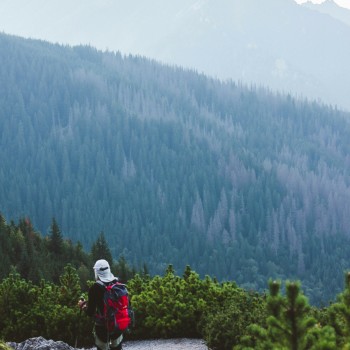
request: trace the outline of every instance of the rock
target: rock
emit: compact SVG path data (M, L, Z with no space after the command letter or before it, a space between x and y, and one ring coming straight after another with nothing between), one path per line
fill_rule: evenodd
M37 337L35 338L31 338L25 341L18 344L19 343L7 343L10 347L16 350L70 350L74 350L74 348L61 341L59 341L47 340L42 337Z

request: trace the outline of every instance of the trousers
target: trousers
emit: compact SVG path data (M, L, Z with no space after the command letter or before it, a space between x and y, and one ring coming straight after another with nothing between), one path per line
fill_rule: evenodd
M104 350L122 350L123 333L121 332L117 332L110 334L108 334L106 327L95 325L93 331L95 342L97 349Z

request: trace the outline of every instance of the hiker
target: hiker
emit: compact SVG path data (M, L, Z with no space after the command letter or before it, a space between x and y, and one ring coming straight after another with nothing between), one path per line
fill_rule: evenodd
M105 292L107 287L117 284L118 278L113 275L110 269L109 263L103 259L96 261L96 262L93 268L95 275L95 283L90 288L88 292L88 301L84 301L83 299L79 300L78 305L82 310L86 311L87 315L95 318L95 322L93 332L95 340L95 344L98 350L122 350L123 332L119 329L110 331L106 321L102 321L105 310Z

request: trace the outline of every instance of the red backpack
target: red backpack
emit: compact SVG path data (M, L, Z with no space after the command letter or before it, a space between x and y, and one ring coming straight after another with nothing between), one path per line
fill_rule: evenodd
M109 333L113 333L119 331L124 331L131 325L132 319L132 312L131 308L127 289L125 285L121 283L117 282L113 284L107 286L102 283L97 282L105 288L104 295L104 305L102 314L97 313L95 318L97 324L104 325L107 329Z

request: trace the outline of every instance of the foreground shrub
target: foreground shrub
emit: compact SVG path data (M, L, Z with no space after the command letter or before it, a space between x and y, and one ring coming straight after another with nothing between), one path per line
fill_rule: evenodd
M134 332L134 337L149 338L192 337L200 337L198 330L197 325L205 308L206 303L200 295L201 289L201 282L198 275L187 267L186 272L186 277L182 278L175 275L172 266L169 266L163 277L157 276L151 279L143 280L138 275L128 283L129 290L132 295L132 304L136 314L136 318L137 326Z
M79 279L75 269L68 265L60 279L61 283L57 285L43 281L39 285L35 285L21 278L19 274L15 273L11 273L8 278L4 279L0 285L0 336L8 341L21 342L31 337L42 336L45 338L56 340L61 340L73 346L80 334L84 333L85 337L80 337L82 345L91 345L93 340L86 334L91 334L92 325L91 320L86 317L82 317L79 310L76 305L78 297L81 293L79 285Z
M336 333L336 336L338 348L342 348L348 350L350 349L350 272L345 273L345 287L343 292L338 295L336 303L330 306L328 310L328 318L327 323L332 326Z
M0 342L0 350L12 350L12 348L10 347L5 343L1 341Z
M219 349L226 350L231 350L233 346L238 344L241 336L246 334L248 326L256 322L263 324L266 315L265 308L265 302L263 297L256 293L249 293L241 289L230 283L225 283L217 293L221 294L222 303L218 303L207 311L202 321L203 327L202 332L208 346L213 350Z
M251 350L255 349L259 350L274 349L309 350L324 349L333 350L337 349L335 339L334 329L328 326L324 327L316 323L316 319L310 316L310 307L306 298L301 291L299 282L286 282L286 295L284 296L280 293L281 282L270 281L269 286L269 294L267 300L267 309L266 328L256 324L249 327L247 336L242 337L242 342L234 348L239 349Z
M157 276L143 280L139 275L129 282L129 290L132 295L132 304L136 314L137 325L133 335L138 338L203 337L211 348L230 349L236 344L240 336L245 333L247 326L253 322L262 321L265 315L264 299L256 293L248 293L240 288L233 282L220 283L207 277L200 279L198 275L187 266L182 278L175 275L172 266L169 266L163 277Z

